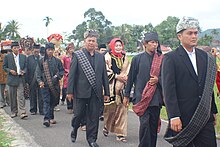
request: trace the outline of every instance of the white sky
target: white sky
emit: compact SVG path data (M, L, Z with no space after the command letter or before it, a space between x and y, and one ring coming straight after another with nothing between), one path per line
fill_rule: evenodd
M49 26L49 34L56 33L64 34L62 33L65 32L71 33L71 32L77 25L82 23L84 19L84 13L90 8L95 8L96 11L101 11L106 18L107 19L112 22L112 25L117 26L125 23L130 24L144 25L150 23L151 23L155 26L160 23L168 17L166 16L175 16L181 18L184 16L189 16L197 18L203 31L207 29L214 28L220 28L220 0L180 0L133 0L58 0L1 0L0 5L0 21L4 27L9 20L15 20L19 22L20 26L20 30L19 30L21 37L28 36L36 38L38 37L42 38L46 38L47 36L44 18L47 16L51 17L53 20Z

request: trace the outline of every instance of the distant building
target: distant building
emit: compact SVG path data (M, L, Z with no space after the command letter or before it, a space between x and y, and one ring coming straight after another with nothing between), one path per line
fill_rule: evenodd
M201 49L207 52L211 52L212 47L210 46L197 46L197 48Z
M213 40L211 44L212 44L212 46L216 47L220 47L220 41L218 40Z
M165 54L173 50L169 47L164 45L161 45L161 49L163 54Z

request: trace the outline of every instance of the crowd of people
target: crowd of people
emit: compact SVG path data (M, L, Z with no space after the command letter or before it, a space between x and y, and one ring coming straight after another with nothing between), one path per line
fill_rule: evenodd
M19 53L20 46L18 42L12 42L11 48L5 56L3 62L3 69L7 74L7 84L1 84L0 91L0 107L3 108L6 104L10 105L12 118L19 116L22 120L28 117L25 104L24 88L27 84L29 88L30 108L30 115L36 115L39 111L39 114L44 116L42 124L46 127L50 127L51 124L56 124L54 113L55 107L60 103L62 106L66 100L67 106L67 112L74 115L71 122L72 128L70 136L73 143L77 141L77 134L80 127L86 132L86 139L90 147L96 147L100 146L96 142L98 134L99 120L104 121L103 135L107 137L110 133L115 134L116 140L125 143L129 140L126 139L128 128L128 108L131 102L133 103L132 108L139 118L140 123L139 132L139 143L138 147L155 147L157 140L157 134L160 129L160 111L163 105L166 107L169 123L168 128L164 136L165 140L175 147L217 147L215 131L216 115L218 113L213 90L215 79L218 87L220 90L220 72L217 68L215 57L220 58L220 52L214 47L211 54L197 48L199 25L198 20L190 17L183 17L178 23L176 27L176 33L181 45L176 49L168 53L163 54L160 47L159 37L157 32L151 32L145 33L142 43L144 51L133 57L131 63L128 58L124 49L124 42L119 38L114 38L107 44L102 44L98 45L97 40L98 36L98 32L94 30L87 30L84 34L84 44L80 50L74 51L74 43L69 43L66 48L66 52L62 55L56 53L55 45L49 42L44 47L35 43L30 50L30 54L26 55ZM4 91L7 91L8 100L5 99ZM134 92L133 97L130 96L133 88Z

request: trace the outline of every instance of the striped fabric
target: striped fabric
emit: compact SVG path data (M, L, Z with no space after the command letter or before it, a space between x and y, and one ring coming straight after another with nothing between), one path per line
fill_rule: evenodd
M88 59L84 53L84 52L80 50L81 51L76 51L75 53L78 60L83 70L83 71L87 78L94 91L98 98L97 92L96 81L95 72L90 63Z
M133 110L138 116L142 116L148 107L150 102L152 99L157 86L156 84L154 85L150 85L148 81L142 93L142 97L141 101L140 101L135 105L133 106ZM150 74L151 75L159 77L160 72L160 68L162 61L163 57L162 53L160 56L156 53L155 52L153 59L151 67Z

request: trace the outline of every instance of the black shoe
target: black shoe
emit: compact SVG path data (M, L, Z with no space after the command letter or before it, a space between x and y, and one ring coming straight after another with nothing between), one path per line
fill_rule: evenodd
M99 147L99 146L96 142L92 142L91 144L90 142L90 147Z
M39 112L40 115L44 115L44 112Z
M100 116L99 119L100 121L104 121L104 116Z
M36 115L38 113L34 112L30 112L31 115Z
M71 133L71 140L73 143L76 142L77 132L77 130L73 130Z
M29 116L25 113L24 113L20 115L20 118L23 119Z
M2 108L6 107L6 104L4 104L0 106L0 108Z
M15 114L11 114L11 118L17 117L17 113L13 113Z
M47 128L48 127L50 126L50 122L47 120L46 119L43 123L43 126L44 124Z

